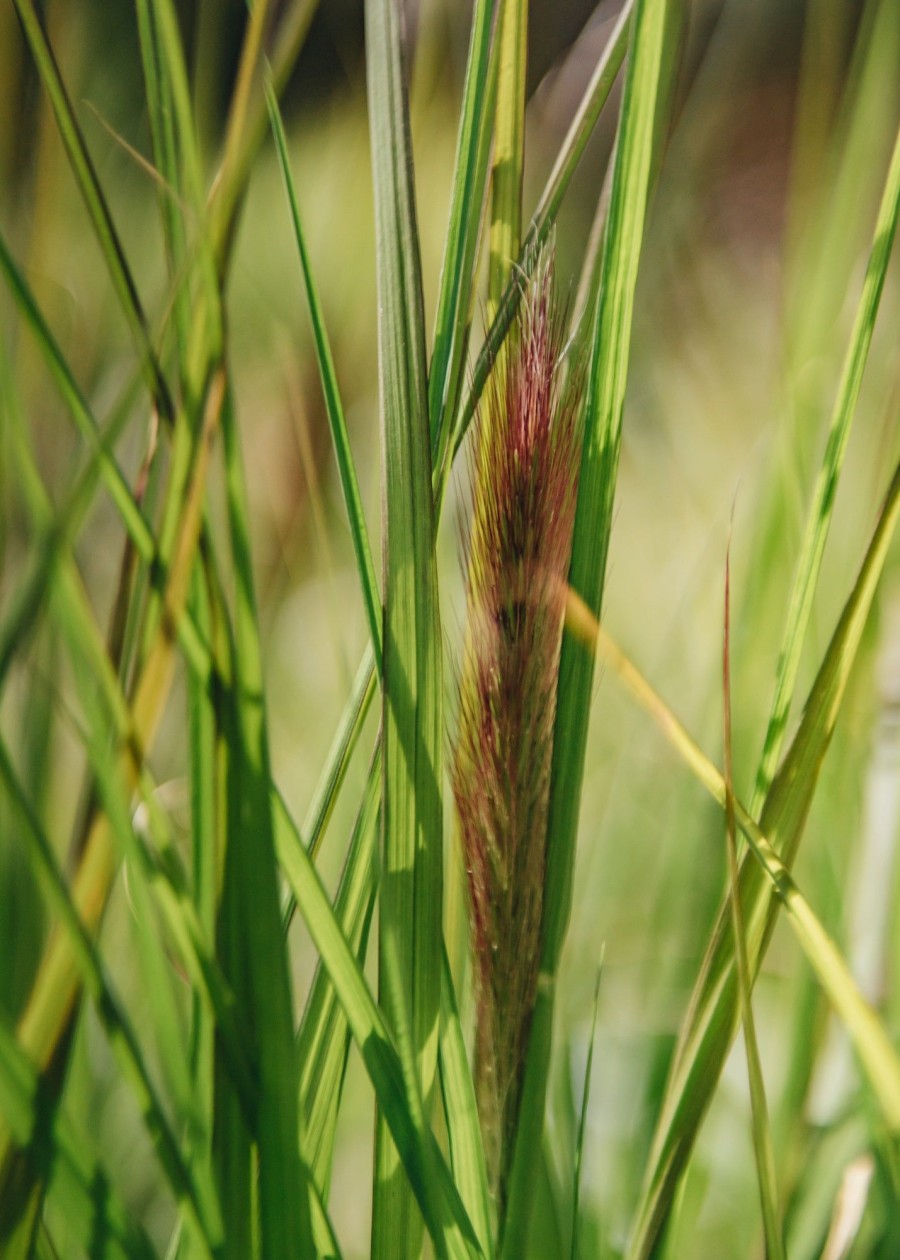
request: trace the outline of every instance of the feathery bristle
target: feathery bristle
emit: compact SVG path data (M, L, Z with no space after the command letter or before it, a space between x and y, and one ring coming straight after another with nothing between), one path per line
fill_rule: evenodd
M476 423L472 522L468 542L467 607L468 620L460 683L459 731L452 761L452 775L468 878L477 997L476 1034L476 1087L492 1188L503 1208L505 1179L518 1110L522 1070L537 986L546 849L547 810L558 668L576 496L579 374L563 379L562 324L554 303L552 256L546 254L530 283Z

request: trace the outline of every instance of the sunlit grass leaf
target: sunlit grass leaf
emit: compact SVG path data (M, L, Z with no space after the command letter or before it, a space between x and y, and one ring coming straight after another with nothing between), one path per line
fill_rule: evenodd
M492 165L488 289L489 315L494 316L521 246L522 184L524 165L525 86L528 36L528 0L500 0L499 27L499 65Z
M881 1019L860 992L844 958L808 904L772 844L736 797L733 802L736 820L749 843L754 864L770 895L783 904L789 923L811 966L849 1033L893 1143L900 1137L900 1058ZM577 597L572 597L572 619L583 627L588 626L586 637L593 643L599 657L619 675L633 695L649 713L704 788L726 811L728 794L725 778L704 754L668 707L605 631L599 627ZM895 526L900 513L900 472L898 468L892 518ZM747 939L754 948L753 965L758 968L760 948L757 940ZM732 976L729 997L737 1005L734 980ZM691 1113L681 1111L682 1125ZM737 1014L733 1020L732 1036L737 1026Z
M796 855L822 762L825 756L900 511L900 468L896 469L863 564L811 690L796 735L770 789L757 829L736 806L739 823L752 842L758 831L774 848L765 851L766 873L754 857L745 857L740 874L740 891L752 976L757 973L776 920L778 905L771 886L783 887L785 906L800 905L787 873ZM672 1197L737 1028L738 1010L732 935L727 905L718 918L675 1055L651 1152L628 1255L633 1260L649 1256L667 1216ZM858 1051L874 1082L882 1083L881 1100L889 1121L897 1104L889 1061L893 1051L872 1028L869 1008L848 996L856 989L838 954L809 923L805 907L793 916L800 940L856 1041Z
M487 1174L474 1086L455 997L450 967L445 951L442 961L440 1070L441 1088L449 1142L451 1167L456 1185L485 1257L490 1260L494 1252Z
M404 1065L348 940L344 926L337 919L317 871L303 845L288 842L283 832L278 857L323 964L327 969L376 1094L380 1114L389 1128L438 1256L471 1257L482 1254L449 1170L426 1120L412 1062Z
M291 170L284 127L274 90L269 82L267 86L267 97L278 158L287 192L313 331L316 355L338 468L376 664L380 676L382 668L382 650L381 601L377 584L366 522L362 507L358 481L323 313L313 275L300 217L299 203Z
M442 927L442 827L441 782L442 724L441 641L434 553L434 531L423 303L401 29L402 10L393 0L374 0L366 6L368 86L375 208L383 483L384 627L383 708L382 867L379 898L379 980L391 1026L399 1033L402 1007L409 1013L415 1070L427 1117L430 1110L437 1059ZM421 1227L408 1182L382 1116L377 1133L373 1220L373 1256L417 1256L421 1247ZM396 991L389 982L388 959L396 962Z
M874 329L900 215L900 134L898 130L879 210L862 290L838 388L822 460L816 482L792 592L769 722L751 804L751 812L756 814L764 802L784 745L790 709L796 686L802 649L808 627L832 516L838 483Z
M498 0L477 0L474 8L447 230L435 324L433 349L429 370L429 415L435 463L439 467L448 441L462 383L476 281L478 248L488 172L500 45L495 32Z
M326 967L320 960L298 1032L298 1052L300 1064L300 1116L302 1148L321 1192L326 1194L330 1180L334 1139L349 1044L348 1024ZM373 761L348 850L347 858L334 905L334 912L349 946L363 964L376 888L376 843L381 784L380 751ZM301 840L285 836L282 844L297 845Z
M148 322L109 207L55 58L33 0L15 0L16 8L43 85L49 97L72 170L89 215L118 297L135 339L151 392L162 415L171 418L173 414L171 396L150 337Z
M789 753L769 785L772 768L782 746L804 638L821 563L838 478L900 213L900 138L898 134L877 220L875 236L841 379L794 588L772 712L751 810L789 870L796 855L818 774L830 737L882 563L896 509L896 489L893 483L860 576L812 690ZM726 904L720 910L679 1041L654 1142L631 1255L645 1255L661 1225L732 1038L737 1014L733 969L733 945ZM745 855L741 872L741 894L752 971L755 975L774 923L776 908L757 866ZM678 1118L688 1114L690 1124Z
M222 428L230 531L235 577L234 653L232 687L222 698L221 718L226 754L226 847L218 930L225 968L253 1039L257 1094L251 1137L255 1148L243 1171L231 1178L232 1141L240 1132L242 1120L236 1113L238 1103L225 1073L217 1076L217 1118L222 1118L224 1146L213 1145L238 1201L222 1204L236 1230L248 1228L239 1214L243 1197L249 1195L258 1212L259 1243L263 1260L306 1256L312 1247L309 1195L300 1159L296 1061L289 966L280 910L262 661L251 561L246 492L234 411L226 397ZM226 1242L240 1254L226 1227ZM230 1188L223 1185L223 1200Z
M731 678L730 595L730 546L726 559L723 648L723 748L726 832L730 886L729 890L741 1019L746 1054L751 1104L753 1141L766 1247L767 1260L784 1260L785 1254L778 1200L774 1153L765 1086L756 1032L752 1001L752 981L740 894L733 774Z

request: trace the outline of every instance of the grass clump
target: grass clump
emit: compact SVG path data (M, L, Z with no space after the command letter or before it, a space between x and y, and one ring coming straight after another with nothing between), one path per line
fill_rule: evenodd
M13 0L0 14L0 111L0 1254L4 1260L284 1260L293 1256L546 1260L735 1257L813 1260L848 1228L840 1186L863 1167L853 1260L900 1254L897 890L889 877L851 914L854 870L888 863L897 843L891 692L871 665L890 655L900 481L897 463L894 244L900 210L900 11L895 0L771 7L724 0L716 26L688 22L709 4L627 0L542 87L540 5L476 0L460 75L447 46L463 8L422 5L416 47L400 0L367 0L359 49L341 41L341 86L314 100L323 35L310 0L257 0L226 23L212 1L137 0L135 7ZM468 436L472 489L457 738L446 765L444 629L454 587L440 526L456 502L452 467ZM789 169L785 232L753 216L778 198L761 173L729 183L758 118L793 119L778 170ZM829 1110L808 1101L839 1037L856 1055ZM879 985L853 972L859 922L883 923ZM721 662L721 558L738 481L725 663ZM469 923L455 915L448 852L458 829L467 870ZM742 1022L748 1036L751 1107L724 1070ZM655 738L605 681L613 673L658 726ZM568 323L556 300L554 272L578 302ZM484 303L490 323L477 346L471 316ZM648 683L618 644L654 662Z

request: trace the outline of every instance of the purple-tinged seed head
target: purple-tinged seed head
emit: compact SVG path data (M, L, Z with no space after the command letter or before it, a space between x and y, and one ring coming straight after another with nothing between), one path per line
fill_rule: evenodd
M562 363L562 321L554 298L552 255L546 251L524 292L519 312L476 419L473 460L473 501L467 560L467 628L459 686L459 728L450 764L468 880L477 999L475 1078L491 1183L502 1213L538 974L553 730L566 588L576 501L581 374Z

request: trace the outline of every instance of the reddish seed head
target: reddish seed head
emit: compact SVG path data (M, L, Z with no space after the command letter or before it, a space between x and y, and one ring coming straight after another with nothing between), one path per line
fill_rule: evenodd
M524 292L519 315L476 422L472 522L468 541L467 635L461 674L459 729L452 762L452 775L468 878L477 997L476 1083L492 1183L501 1201L518 1108L521 1073L535 997L539 959L550 773L557 679L576 494L579 389L577 372L564 379L561 323L554 304L551 257L545 256Z

